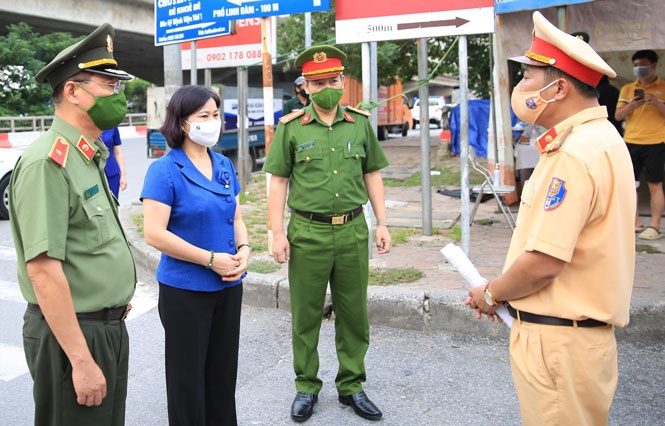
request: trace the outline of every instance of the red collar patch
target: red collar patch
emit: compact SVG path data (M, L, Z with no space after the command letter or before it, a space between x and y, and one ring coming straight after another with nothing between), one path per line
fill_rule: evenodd
M573 128L573 125L562 130L561 134L557 132L555 127L550 128L550 129L539 137L536 142L536 145L540 153L546 153L553 152L559 150L565 139L569 134Z
M76 146L78 150L82 153L84 157L86 157L88 161L90 161L94 155L95 151L94 147L89 144L85 139L83 136L81 136Z
M301 124L304 125L309 123L311 119L311 114L307 113L309 114L306 114L302 117Z
M355 121L351 115L347 112L344 112L343 114L346 120L351 123L355 123Z

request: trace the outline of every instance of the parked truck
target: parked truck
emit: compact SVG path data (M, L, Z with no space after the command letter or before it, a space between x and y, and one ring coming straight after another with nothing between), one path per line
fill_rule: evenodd
M376 108L369 111L377 116L377 136L379 140L383 140L387 139L389 133L394 134L399 134L406 136L412 124L412 118L409 101L407 97L401 93L403 92L402 84L399 80L391 86L380 86L378 89L378 97L377 102L381 102ZM344 94L339 102L343 105L355 107L363 102L362 84L356 80L347 76L345 80ZM387 102L382 102L389 99Z
M257 97L261 94L261 89L250 88L247 108L248 126L248 139L251 171L258 170L265 156L265 133L263 109L263 98ZM164 121L166 112L166 104L164 87L149 87L147 94L147 157L158 157L164 154L166 149L166 140L159 130ZM222 107L224 120L223 127L218 143L211 148L215 151L222 153L231 159L236 166L238 155L238 110L239 106L234 87L224 87L221 92L223 103ZM282 100L274 100L273 107L275 122L281 116Z

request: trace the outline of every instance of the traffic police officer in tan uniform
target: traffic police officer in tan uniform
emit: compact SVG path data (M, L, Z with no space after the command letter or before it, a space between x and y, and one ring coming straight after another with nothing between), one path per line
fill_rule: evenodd
M498 304L504 302L514 320L510 337L511 366L524 425L606 425L618 378L617 352L614 328L628 324L631 291L633 283L635 247L633 228L635 197L631 160L625 144L614 126L608 121L606 108L598 104L595 88L604 74L615 78L615 73L587 43L557 29L538 12L534 12L535 36L525 56L512 59L524 64L524 77L512 92L512 108L520 119L549 129L536 142L541 153L540 160L523 191L516 226L507 256L503 274L486 285L471 290L467 302L479 318L485 312L492 319Z
M127 331L124 321L136 282L135 266L129 244L120 224L117 202L109 188L103 171L109 151L98 138L102 130L113 128L121 122L126 112L126 103L120 80L129 80L131 76L118 68L113 55L114 29L108 24L103 24L84 39L62 51L35 76L37 82L51 84L56 115L50 128L26 149L13 172L9 190L10 219L17 255L19 286L28 304L24 317L24 349L29 369L34 382L35 424L59 426L118 426L124 424L129 352Z
M298 422L306 421L312 414L322 383L317 376L319 365L317 349L326 289L329 282L335 319L336 343L339 367L335 382L341 403L352 407L359 416L372 420L379 420L383 414L364 393L362 384L366 379L364 358L369 345L369 329L366 304L368 279L368 229L361 206L370 200L378 222L375 232L376 245L379 255L391 250L391 238L387 227L383 184L380 169L389 165L366 113L339 105L344 83L342 62L347 56L335 47L323 45L307 49L298 56L296 63L305 79L304 86L311 97L312 104L281 118L263 169L272 174L268 199L270 222L274 237L272 249L275 260L280 263L288 261L294 366L297 393L291 409L291 417ZM292 182L287 204L292 211L286 236L283 230L283 217L289 178Z

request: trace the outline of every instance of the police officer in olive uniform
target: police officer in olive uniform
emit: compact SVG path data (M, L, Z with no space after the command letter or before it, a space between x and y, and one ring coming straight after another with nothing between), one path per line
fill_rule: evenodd
M383 184L380 169L387 166L388 162L371 127L367 113L339 105L344 83L342 60L346 58L345 54L333 46L316 46L303 51L296 60L296 66L303 69L304 86L311 96L312 104L281 118L263 169L271 174L268 206L274 239L272 247L275 260L280 263L289 262L289 277L294 365L297 393L291 409L291 417L298 422L306 421L312 414L322 383L317 376L319 365L317 347L327 286L330 282L333 308L335 314L336 344L339 368L335 381L341 403L352 407L359 416L372 420L380 420L382 413L363 392L362 382L366 379L364 358L369 345L369 329L366 305L368 278L368 229L361 206L370 200L377 219L375 237L378 254L388 253L391 248L391 238L387 227ZM287 204L292 211L286 236L283 230L283 217L289 178L292 182Z
M290 99L284 103L283 108L283 115L286 115L292 112L292 111L301 109L310 104L310 100L309 95L303 87L302 87L305 80L303 76L299 76L294 82L295 88L295 92L296 96Z
M502 275L485 285L473 288L466 303L480 316L485 312L491 319L502 302L514 319L510 336L510 354L512 374L519 399L522 421L525 426L558 425L606 425L618 380L617 350L614 329L628 324L635 260L635 239L632 227L635 213L635 195L632 164L626 145L614 126L608 121L607 109L598 103L596 87L604 75L615 77L616 73L587 43L560 30L545 19L540 12L533 12L534 38L525 55L511 60L524 64L524 77L512 92L511 103L517 117L530 124L537 124L549 129L535 141L541 158L522 192L519 212Z
M124 322L136 282L135 265L128 241L120 225L117 202L110 190L103 171L109 151L98 138L102 130L113 128L121 122L126 112L126 101L119 81L131 79L130 75L119 69L113 55L114 29L108 24L103 24L84 39L62 51L35 76L36 81L52 85L55 116L51 128L26 149L13 172L9 190L10 219L17 254L18 278L21 291L28 304L24 317L24 349L29 369L34 382L35 424L59 426L124 425L129 352L127 330Z

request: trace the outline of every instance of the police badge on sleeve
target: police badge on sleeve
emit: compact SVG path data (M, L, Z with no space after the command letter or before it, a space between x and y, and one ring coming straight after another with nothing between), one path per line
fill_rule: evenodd
M544 208L547 211L553 210L560 206L563 202L567 191L565 187L565 181L558 178L554 177L551 182L549 186L547 196L545 201Z

